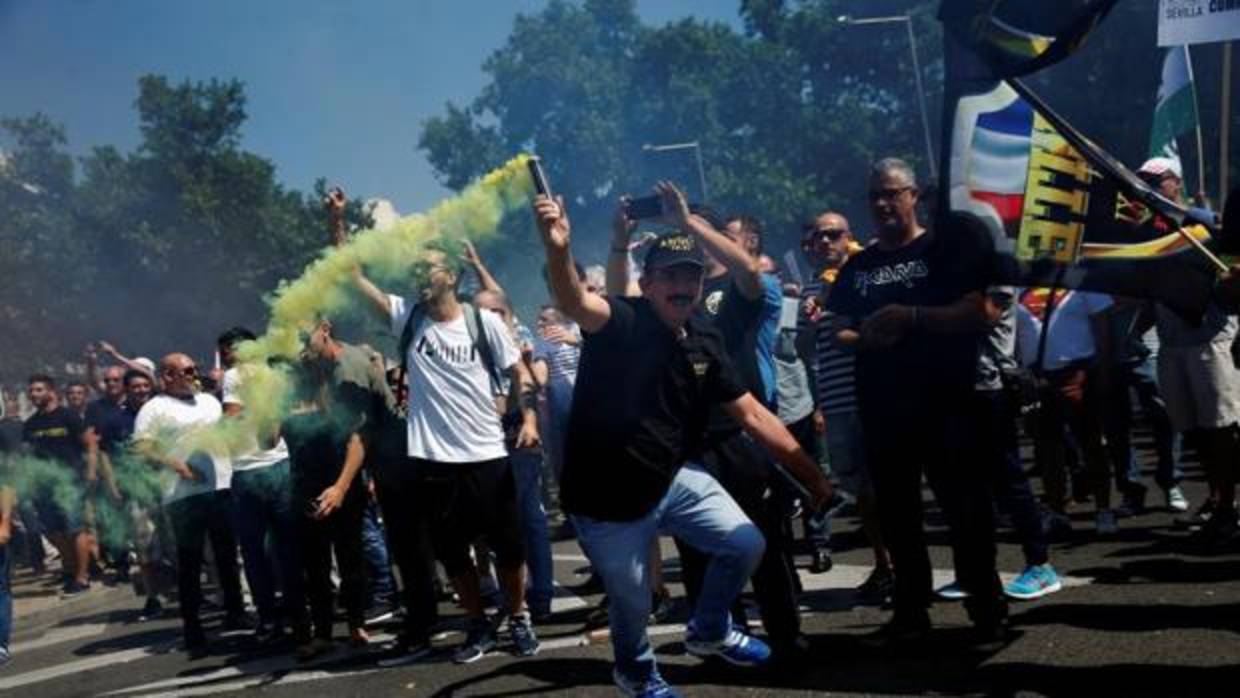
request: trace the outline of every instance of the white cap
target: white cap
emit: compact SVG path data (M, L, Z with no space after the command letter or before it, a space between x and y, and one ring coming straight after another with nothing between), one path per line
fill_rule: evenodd
M138 357L132 360L132 362L141 366L149 376L155 377L156 372L156 367L154 361L146 357Z
M1179 179L1183 179L1182 169L1179 161L1171 158L1163 157L1155 157L1149 159L1142 164L1138 171L1139 174L1148 174L1156 176L1160 176L1168 172L1172 173Z

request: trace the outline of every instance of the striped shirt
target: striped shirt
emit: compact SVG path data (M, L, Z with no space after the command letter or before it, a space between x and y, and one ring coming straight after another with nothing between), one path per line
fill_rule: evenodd
M856 411L857 407L854 371L854 354L851 350L837 346L831 328L833 313L825 312L818 322L811 322L803 312L798 314L798 328L803 331L809 330L814 332L816 387L817 403L823 414L830 414ZM819 298L819 308L826 304L821 301L824 291L824 281L816 280L806 285L802 293L802 301L811 298Z
M576 381L578 364L580 357L580 346L551 342L537 335L534 339L533 361L543 360L547 362L548 368L548 388L556 392L563 390L570 394Z

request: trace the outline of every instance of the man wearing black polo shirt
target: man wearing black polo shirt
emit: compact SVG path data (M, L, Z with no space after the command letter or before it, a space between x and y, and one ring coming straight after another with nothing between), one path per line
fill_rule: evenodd
M534 206L546 250L550 282L559 308L577 322L585 334L573 408L569 420L561 493L563 509L572 516L581 544L611 599L609 618L615 660L614 681L628 695L676 695L659 676L645 627L651 601L647 563L651 543L661 530L683 539L711 557L686 636L686 649L697 656L716 656L738 665L760 665L771 658L768 646L732 628L729 607L756 567L765 545L761 534L714 478L689 460L702 453L711 406L722 404L737 422L810 485L817 505L830 498L830 484L776 417L741 386L717 332L693 315L702 292L703 258L695 236L674 233L660 238L648 253L641 282L642 298L602 297L586 293L574 278L569 223L560 202L539 195Z
M876 228L876 243L851 257L840 273L826 307L836 314L837 341L856 348L857 396L878 503L880 525L896 570L893 619L872 639L883 644L923 640L930 627L928 611L932 598L931 568L923 529L921 478L923 468L949 523L958 581L969 595L965 604L982 640L1001 639L1007 612L995 567L994 521L986 470L973 452L969 408L981 336L986 324L983 293L989 283L987 241L966 239L966 230L930 231L918 224L916 209L918 191L912 169L901 160L890 158L877 162L871 171L869 199Z
M666 222L694 238L704 250L703 298L697 313L719 332L728 357L743 388L769 408L775 404L774 347L783 294L775 277L760 272L758 255L749 253L748 242L760 238L761 224L750 216L734 216L725 222L706 209L695 209L692 215L682 192L667 183L658 186ZM768 457L722 406L715 406L708 421L708 439L699 464L721 484L760 529L766 541L766 550L752 580L764 627L778 660L790 662L803 658L805 644L801 638L796 596L796 575L789 561L783 517L768 495L772 471ZM689 602L696 600L708 560L683 539L677 539ZM608 288L629 288L626 265L609 265ZM627 250L632 225L615 227L611 249L616 253Z

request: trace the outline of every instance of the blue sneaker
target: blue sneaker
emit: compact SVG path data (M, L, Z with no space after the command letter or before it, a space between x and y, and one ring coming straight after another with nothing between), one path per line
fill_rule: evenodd
M702 658L717 657L736 666L758 666L769 662L772 653L770 648L765 642L730 627L727 637L720 641L705 641L698 639L692 625L686 630L685 647L689 653Z
M969 593L964 590L956 580L935 590L935 594L942 599L955 601L964 599L968 597Z
M634 682L621 674L618 668L613 668L613 681L623 694L632 698L680 698L680 694L662 679L656 670L648 680L641 684Z
M1028 567L1014 580L1004 587L1005 594L1012 598L1022 600L1032 600L1059 591L1062 587L1062 582L1050 563L1039 565L1032 565Z

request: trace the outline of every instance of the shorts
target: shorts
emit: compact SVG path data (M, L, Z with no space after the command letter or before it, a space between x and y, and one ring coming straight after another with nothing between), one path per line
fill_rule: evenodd
M1240 374L1235 367L1229 343L1214 342L1207 344L1183 347L1161 346L1158 358L1158 385L1174 429L1181 432L1201 428L1219 428L1240 422Z
M483 539L495 554L499 568L512 569L525 563L525 554L517 502L515 480L509 458L471 463L443 463L409 457L407 466L417 470L412 504L426 520L436 556L451 577L470 570L469 548L476 540Z
M859 413L854 410L825 414L827 455L831 471L841 484L844 490L856 496L873 496L873 481L865 458L865 445Z
M65 501L60 501L50 493L39 493L32 500L36 512L43 532L53 534L76 534L83 529L82 517L84 508L80 495L75 493Z

